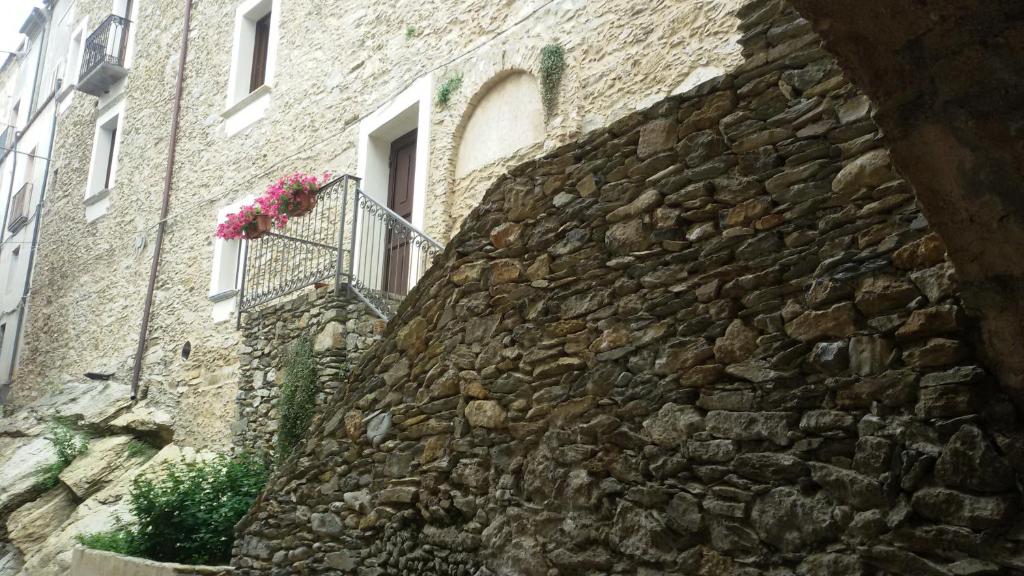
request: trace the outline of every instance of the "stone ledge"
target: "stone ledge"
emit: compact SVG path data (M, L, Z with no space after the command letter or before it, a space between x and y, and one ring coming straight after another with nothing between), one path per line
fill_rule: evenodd
M77 576L226 576L234 573L230 566L185 565L173 563L164 563L79 547L74 550L70 576Z

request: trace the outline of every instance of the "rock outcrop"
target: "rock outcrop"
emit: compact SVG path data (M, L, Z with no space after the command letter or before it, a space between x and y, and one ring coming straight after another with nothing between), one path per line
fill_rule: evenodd
M193 454L168 443L171 439L169 416L156 405L130 405L128 386L110 382L70 382L36 402L0 420L0 528L0 576L59 576L67 574L78 535L112 529L118 519L130 519L126 498L133 477L166 461ZM88 449L60 472L55 486L47 488L40 483L40 470L58 460L55 449L48 437L55 421L89 438Z

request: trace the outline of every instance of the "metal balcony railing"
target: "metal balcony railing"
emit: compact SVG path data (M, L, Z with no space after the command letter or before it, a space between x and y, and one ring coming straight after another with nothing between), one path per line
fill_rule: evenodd
M107 92L114 83L127 75L127 71L124 66L130 27L130 21L124 17L111 14L87 37L83 51L83 61L78 83L78 90L97 96Z
M271 231L257 239L244 241L238 314L252 310L264 304L313 284L332 280L339 295L346 290L367 304L382 318L389 319L395 312L407 293L428 268L433 257L441 252L441 246L397 214L375 201L359 189L359 178L345 175L332 180L319 189L316 206L307 215L290 219L284 229Z

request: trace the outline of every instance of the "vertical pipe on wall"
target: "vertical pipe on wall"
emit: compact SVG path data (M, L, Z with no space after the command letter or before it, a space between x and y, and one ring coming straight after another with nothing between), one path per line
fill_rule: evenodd
M185 10L174 97L173 103L168 155L165 173L161 208L142 317L131 381L131 400L137 399L144 354L146 350L147 334L151 316L156 282L169 208L170 194L174 170L184 79L185 67L187 55L192 5L192 0L185 0Z

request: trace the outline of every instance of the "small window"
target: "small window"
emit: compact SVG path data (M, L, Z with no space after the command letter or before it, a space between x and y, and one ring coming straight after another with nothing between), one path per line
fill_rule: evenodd
M249 92L254 91L265 83L268 52L269 48L270 26L271 13L268 13L258 20L255 25L254 36L254 42L251 73L250 79Z
M100 123L97 127L93 155L92 170L86 197L111 189L115 184L117 163L119 115L113 115Z
M228 80L227 114L233 113L233 107L240 104L244 107L270 92L275 72L278 15L280 11L277 6L279 0L242 0L236 10L230 73Z

